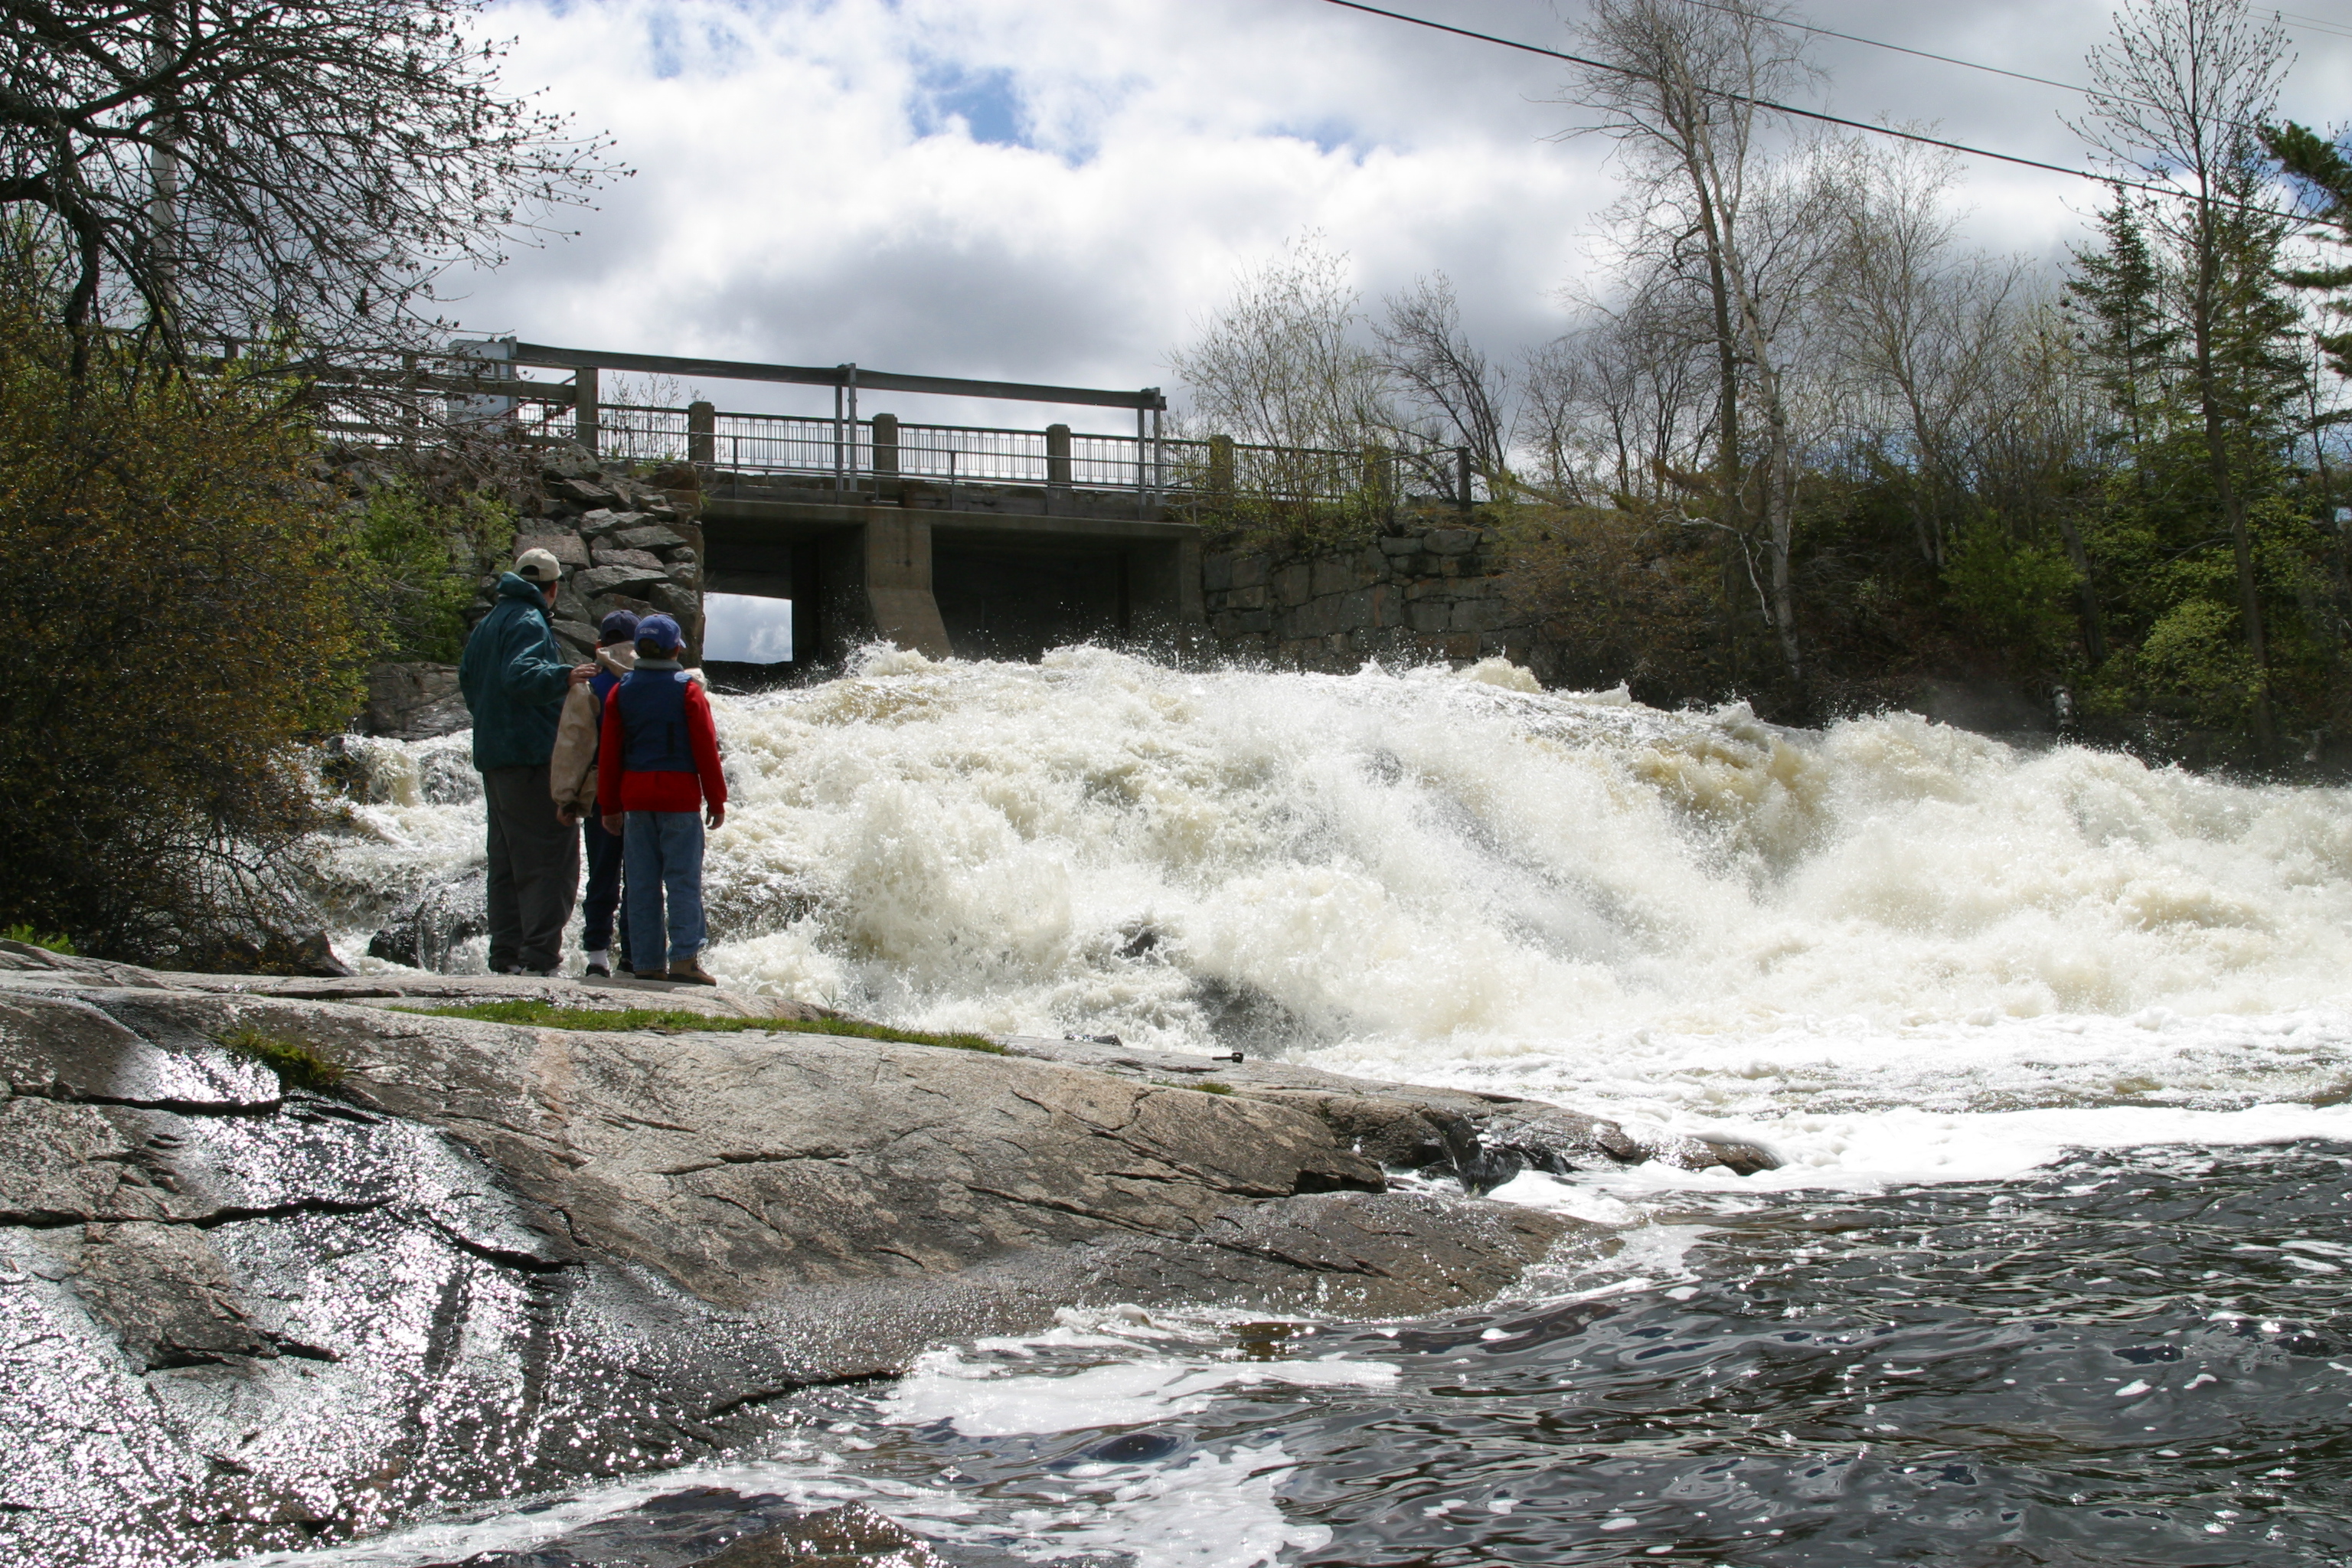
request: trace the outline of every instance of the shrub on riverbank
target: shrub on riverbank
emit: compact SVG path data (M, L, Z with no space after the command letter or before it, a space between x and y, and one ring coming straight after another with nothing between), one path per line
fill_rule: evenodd
M276 386L231 375L195 381L103 337L77 377L69 338L42 300L16 291L0 296L0 921L68 933L88 951L168 960L197 933L267 915L272 868L312 822L311 799L296 745L302 736L334 728L356 707L369 630L352 581L362 563L351 527L313 472L311 435Z

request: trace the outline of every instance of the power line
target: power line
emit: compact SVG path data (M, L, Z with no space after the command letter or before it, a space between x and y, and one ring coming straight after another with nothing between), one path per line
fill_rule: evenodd
M2094 89L1895 44L1800 22L1783 20L1774 24L1819 36L1836 38L1941 63L1950 64L2031 83L2048 86L2085 96L2095 96ZM1727 14L1740 15L1734 7L1709 0L1691 0L1692 4Z
M1708 95L1774 112L2064 175L2091 182L2177 198L2188 195L2178 188L2085 171L1986 149L1885 125L1870 123L1718 89L1700 89ZM1638 76L1638 72L1609 63L1381 8L1358 0L1325 0L1341 7L1622 76ZM2209 195L2210 204L2300 224L2313 221L2307 216Z
M2035 84L2052 87L2085 97L2115 100L2151 108L2161 107L2147 100L2061 80L2028 74L1796 21L1782 19L1774 24L1801 31ZM1691 4L1729 15L1741 15L1735 7L1714 0L1688 0ZM2231 121L2221 121L2241 131L2260 131L2260 126ZM2352 39L2352 31L2338 35ZM2281 12L2280 17L2292 17L2292 14Z
M2329 36L2352 38L2352 29L2347 29L2340 23L2279 11L2275 14L2283 20Z

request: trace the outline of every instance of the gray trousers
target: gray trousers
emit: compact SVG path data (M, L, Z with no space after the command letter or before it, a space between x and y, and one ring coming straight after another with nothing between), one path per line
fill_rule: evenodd
M565 929L574 908L578 888L581 846L580 828L562 822L550 792L550 767L541 765L490 769L482 773L486 808L488 862L486 896L489 939L488 964L493 974L516 966L528 970L553 970L561 963Z

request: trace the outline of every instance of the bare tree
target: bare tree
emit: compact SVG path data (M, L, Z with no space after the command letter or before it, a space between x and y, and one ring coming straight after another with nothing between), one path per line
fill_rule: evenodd
M1874 430L1901 429L1912 479L1908 497L1915 533L1922 558L1940 569L1967 485L1970 445L2007 365L2013 306L2024 285L2021 262L1955 251L1958 218L1943 199L1957 173L1951 155L1899 144L1888 151L1850 142L1839 151L1840 241L1834 265L1833 308L1823 312L1824 342L1873 405L1863 421Z
M1682 292L1645 289L1613 305L1586 304L1590 324L1530 354L1524 378L1523 428L1534 442L1541 470L1559 499L1575 501L1593 494L1628 506L1704 490L1716 409L1712 344L1706 332L1704 313Z
M1599 115L1585 130L1617 141L1633 183L1621 211L1648 237L1643 250L1689 256L1709 311L1717 365L1717 521L1745 537L1760 531L1769 565L1769 614L1791 678L1803 679L1790 572L1796 448L1787 373L1774 333L1784 319L1759 289L1754 195L1770 117L1762 101L1785 97L1811 77L1787 6L1778 0L1595 0L1581 30L1586 50L1602 63L1573 79L1571 99ZM1743 410L1751 404L1763 422L1763 453L1752 484L1743 455ZM1765 247L1784 250L1795 225L1784 223Z
M1348 258L1328 249L1319 234L1308 233L1291 240L1275 258L1238 278L1234 295L1189 347L1171 354L1171 367L1192 391L1192 418L1205 428L1249 443L1288 447L1349 448L1360 446L1398 424L1388 404L1385 371L1378 356L1360 345L1355 335L1362 321L1359 296L1347 280Z
M2227 362L2232 269L2232 252L2247 249L2248 200L2260 193L2265 175L2256 128L2270 119L2286 67L2284 32L2276 20L2257 25L2244 0L2129 0L2116 15L2113 37L2086 57L2094 85L2089 116L2074 127L2095 148L2140 178L2177 184L2181 199L2155 208L2157 225L2185 251L2189 274L2183 304L2195 395L2201 413L2209 475L2233 543L2243 637L2256 672L2255 725L2258 744L2267 752L2273 742L2268 653L2246 495L2235 471L2232 437L2249 415Z
M0 203L19 220L17 260L49 268L83 365L92 330L142 326L175 358L197 339L274 338L343 353L414 347L423 335L436 279L459 263L497 265L509 243L548 238L554 212L581 204L611 166L605 141L573 137L563 121L498 89L498 51L468 35L475 0L0 0Z
M1406 432L1412 446L1466 447L1478 471L1487 477L1491 495L1503 496L1510 482L1508 461L1516 433L1508 372L1494 363L1464 334L1452 283L1443 273L1417 279L1412 287L1384 301L1384 315L1372 325L1386 370L1420 419Z

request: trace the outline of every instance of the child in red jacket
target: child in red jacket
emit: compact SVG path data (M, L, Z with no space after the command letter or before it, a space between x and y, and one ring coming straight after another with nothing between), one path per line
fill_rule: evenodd
M707 935L701 889L705 809L710 830L724 821L726 795L713 716L700 683L679 661L683 635L675 619L657 613L637 625L637 664L606 698L598 760L598 800L606 831L623 835L629 944L635 977L716 984L698 962ZM667 902L667 970L660 966Z

